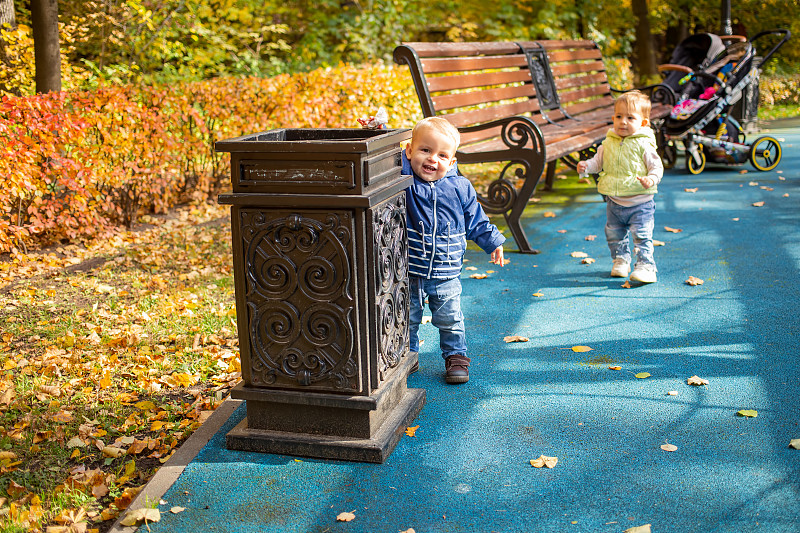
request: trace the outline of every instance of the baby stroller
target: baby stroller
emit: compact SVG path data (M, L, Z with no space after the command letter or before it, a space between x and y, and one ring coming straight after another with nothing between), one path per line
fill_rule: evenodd
M774 54L790 37L789 29L762 31L749 42L742 38L738 40L731 38L729 44L723 47L710 62L703 60L697 69L673 64L664 66L679 73L677 87L673 87L677 102L669 118L664 121L661 132L661 154L666 168L673 168L678 158L678 143L682 144L686 160L686 169L693 174L698 174L704 170L707 161L727 165L739 165L749 161L759 171L773 170L781 160L781 147L779 142L771 136L763 136L748 144L743 128L729 112L742 97L743 91L758 80L758 68L769 60ZM753 43L763 36L772 34L782 35L782 40L756 65L756 50ZM676 76L671 72L668 76L674 84Z

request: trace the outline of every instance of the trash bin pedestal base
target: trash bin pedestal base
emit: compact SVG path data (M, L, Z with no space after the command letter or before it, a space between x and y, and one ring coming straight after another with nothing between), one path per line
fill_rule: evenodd
M423 408L426 395L424 389L407 389L406 384L407 374L418 359L415 355L404 357L404 362L374 395L364 397L327 395L310 396L292 391L280 391L249 388L241 384L232 391L231 397L246 400L247 417L226 435L226 445L228 449L318 458L365 462L383 463L395 448L406 428Z

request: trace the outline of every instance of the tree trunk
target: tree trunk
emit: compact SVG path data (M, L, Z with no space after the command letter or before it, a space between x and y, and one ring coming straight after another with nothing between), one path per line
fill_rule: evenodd
M648 13L648 9L647 0L632 0L633 13L637 20L636 31L636 56L638 60L636 65L634 65L640 83L650 78L655 78L658 74Z
M58 0L30 0L34 44L36 93L44 93L54 91L61 92L61 71L58 19Z
M0 26L6 24L12 29L16 29L16 22L15 15L14 4L13 0L0 0Z

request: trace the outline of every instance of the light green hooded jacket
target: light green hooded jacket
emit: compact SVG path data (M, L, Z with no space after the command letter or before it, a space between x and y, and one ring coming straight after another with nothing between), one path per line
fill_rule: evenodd
M653 130L649 127L643 127L636 133L627 137L623 138L610 129L603 143L603 166L598 183L598 192L603 195L621 197L657 193L657 184L646 190L636 178L646 176L648 171L644 159L645 149L649 146L652 150L656 150L656 142Z

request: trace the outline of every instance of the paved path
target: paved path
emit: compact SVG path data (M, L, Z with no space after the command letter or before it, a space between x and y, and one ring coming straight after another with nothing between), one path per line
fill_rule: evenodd
M229 451L224 448L224 434L244 416L244 408L229 403L171 466L148 487L152 498L163 497L162 519L148 528L154 533L236 532L240 533L305 532L395 533L413 528L417 532L621 532L633 526L652 524L652 532L800 532L800 451L789 448L790 439L800 438L799 292L800 264L800 128L772 131L783 140L784 158L777 171L760 173L748 165L690 175L680 168L668 172L659 191L655 238L666 243L656 249L660 282L625 290L620 280L608 277L610 262L603 234L604 206L599 196L571 180L559 181L528 214L526 231L541 255L508 254L512 262L502 270L490 265L483 253L469 252L467 266L499 270L483 280L470 279L464 270L464 305L473 367L471 382L462 386L445 386L435 327L422 327L421 371L409 377L409 386L427 389L427 402L416 422L416 436L403 438L385 465L358 464ZM542 455L558 457L555 468L532 468L529 461ZM710 381L706 387L691 387L685 381L694 374ZM531 341L505 344L505 335L525 335ZM587 265L570 253L582 251L598 261ZM352 522L335 521L343 510L356 514ZM736 416L741 409L757 410L756 419ZM686 285L689 275L705 280L703 286ZM589 352L573 352L571 346L591 346ZM673 453L660 449L667 442L678 447ZM176 515L168 511L173 505L186 508Z

